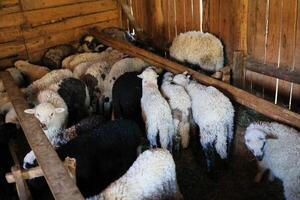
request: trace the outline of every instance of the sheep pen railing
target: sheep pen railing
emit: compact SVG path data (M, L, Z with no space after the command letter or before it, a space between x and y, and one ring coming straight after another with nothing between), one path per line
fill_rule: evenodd
M129 55L141 58L146 62L153 65L164 69L174 73L181 73L186 71L193 76L194 79L205 85L213 86L219 89L227 95L231 99L235 101L240 104L250 108L272 119L295 127L300 128L300 115L287 109L281 107L236 87L231 85L207 76L198 72L187 67L167 59L145 50L137 47L127 42L117 40L99 32L96 28L90 30L90 32L103 44L119 50Z
M76 185L66 170L51 144L41 128L36 118L31 115L26 115L24 112L25 109L29 108L28 104L25 99L23 94L15 83L11 75L7 72L0 72L0 79L2 80L11 102L15 110L20 124L28 142L31 148L35 154L37 161L43 172L45 178L51 191L54 198L58 200L67 200L74 199L79 200L83 198Z

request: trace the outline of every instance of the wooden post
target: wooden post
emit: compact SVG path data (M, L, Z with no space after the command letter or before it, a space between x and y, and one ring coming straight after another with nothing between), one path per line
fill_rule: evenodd
M73 181L64 167L61 161L57 155L48 139L41 128L39 123L35 117L24 113L24 110L29 108L29 107L22 93L15 83L11 75L7 72L0 72L0 77L2 80L9 97L15 110L22 128L30 146L34 153L38 162L42 169L46 180L53 195L55 199L60 200L79 199L77 200L84 199Z
M194 79L205 85L213 86L217 88L230 98L235 101L243 105L253 109L269 117L274 120L275 120L300 128L300 115L289 110L276 105L268 101L255 96L243 90L223 82L207 76L193 70L182 65L164 58L140 48L134 46L128 43L123 41L119 41L100 33L95 29L90 30L96 38L104 44L110 46L123 52L129 55L141 58L146 62L153 65L167 70L174 73L181 73L186 71L193 76Z
M233 55L232 73L233 77L233 85L235 85L235 86L243 89L244 87L245 78L244 61L244 55L243 51L235 51Z

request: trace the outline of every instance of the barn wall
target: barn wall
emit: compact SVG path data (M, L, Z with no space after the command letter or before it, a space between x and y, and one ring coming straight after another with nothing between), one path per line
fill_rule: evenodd
M127 0L128 4L132 6L132 13L136 20L138 25L159 45L168 47L175 36L182 32L193 30L201 30L205 32L210 32L219 37L225 46L226 64L232 64L234 51L241 50L247 55L262 63L272 64L276 67L283 68L287 68L296 72L300 73L300 32L300 22L298 13L300 6L297 0L189 0ZM247 89L263 97L268 97L273 101L278 97L283 96L283 102L287 107L290 102L291 83L286 81L279 80L276 88L276 79L253 72L246 71ZM293 83L292 102L294 98L300 99L300 86ZM201 18L201 4L202 6L202 16Z
M33 62L39 60L46 48L60 44L78 40L92 26L102 27L115 26L120 26L120 11L115 0L30 0L0 0L0 64L1 68L11 65L15 59L28 59Z

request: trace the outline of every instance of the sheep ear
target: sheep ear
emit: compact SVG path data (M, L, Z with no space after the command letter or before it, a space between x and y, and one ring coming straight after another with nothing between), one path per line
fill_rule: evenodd
M277 139L279 138L275 135L271 133L269 133L266 135L266 139Z
M138 75L137 76L137 77L143 79L143 78L142 74Z
M55 108L55 112L57 113L61 113L65 111L65 108Z
M35 109L27 109L23 111L26 113L29 114L34 114L35 113Z

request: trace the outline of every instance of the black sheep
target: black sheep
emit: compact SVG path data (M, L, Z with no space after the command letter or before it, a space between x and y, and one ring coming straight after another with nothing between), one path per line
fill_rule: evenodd
M137 148L140 142L140 138L141 132L138 126L135 122L128 120L116 120L108 122L101 127L93 130L86 134L82 134L82 136L77 137L69 142L65 145L57 149L58 156L63 160L68 156L76 159L76 176L77 184L84 197L89 197L98 194L112 182L120 177L125 173L135 160L137 156Z
M145 125L142 117L141 106L140 100L142 96L142 80L136 76L140 74L140 72L127 72L118 78L114 84L112 91L112 102L114 115L115 119L129 119L135 121L139 125L142 130L145 130Z
M16 125L12 123L7 123L0 126L0 199L18 199L17 194L15 190L15 185L13 184L8 184L6 180L5 175L6 173L10 172L12 164L13 165L14 164L10 153L8 144L10 140L16 136L18 132Z
M61 81L58 85L57 93L62 97L66 104L68 108L69 115L68 124L71 125L78 123L79 121L88 115L89 111L90 98L89 95L87 88L84 82L78 79L74 78L66 78Z

